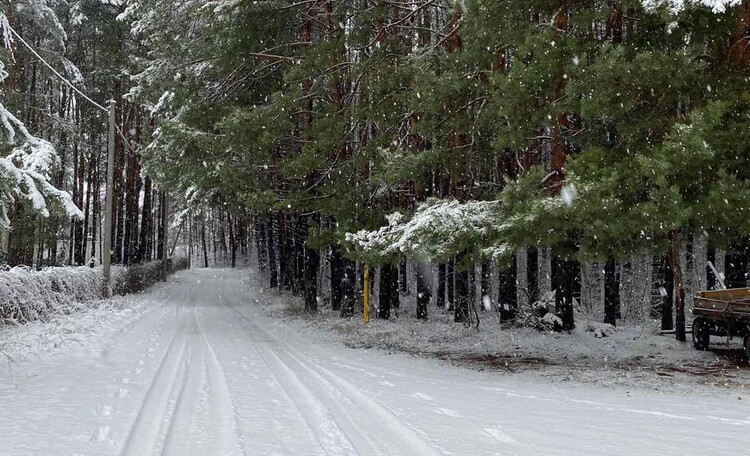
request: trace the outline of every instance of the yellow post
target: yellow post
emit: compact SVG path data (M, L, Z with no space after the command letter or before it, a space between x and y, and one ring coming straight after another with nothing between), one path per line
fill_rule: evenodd
M363 323L366 324L369 322L369 267L365 265L364 269L363 292Z

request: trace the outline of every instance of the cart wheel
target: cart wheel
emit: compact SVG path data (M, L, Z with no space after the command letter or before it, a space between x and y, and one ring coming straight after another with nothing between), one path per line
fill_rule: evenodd
M710 326L708 322L704 319L699 318L694 320L693 325L693 332L692 332L694 347L699 350L707 350L709 346L710 340Z

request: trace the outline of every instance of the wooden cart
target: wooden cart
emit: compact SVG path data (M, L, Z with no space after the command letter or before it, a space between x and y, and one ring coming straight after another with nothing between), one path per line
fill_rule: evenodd
M750 288L733 289L706 291L701 291L696 294L694 302L693 342L695 347L700 350L706 350L709 345L711 335L743 338L743 344L746 355L750 355Z

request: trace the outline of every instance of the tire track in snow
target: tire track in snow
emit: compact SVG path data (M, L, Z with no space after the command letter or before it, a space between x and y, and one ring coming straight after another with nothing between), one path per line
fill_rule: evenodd
M288 394L306 394L311 396L326 409L328 413L358 454L367 455L373 454L436 455L441 454L428 444L414 431L402 422L388 410L374 400L362 393L355 387L329 371L311 362L303 355L286 343L271 335L246 315L231 305L223 305L233 311L245 325L245 331L254 342L269 368L288 377L283 384ZM367 428L367 423L377 422L385 432L372 431ZM276 349L272 350L268 343L262 339L273 341ZM342 405L342 400L354 407L347 410ZM326 442L319 440L328 453L330 449ZM354 411L359 412L357 421L351 417ZM307 383L301 382L302 378L308 379ZM256 334L261 334L263 338L258 338ZM288 385L294 389L289 391Z
M299 414L307 424L319 446L325 454L339 456L347 456L360 454L354 448L349 438L338 425L331 413L305 385L293 371L276 357L266 343L257 339L242 322L247 319L231 305L224 302L223 293L218 293L220 297L219 304L221 308L236 314L239 318L238 325L243 335L250 338L252 342L251 346L258 354L262 362L275 379Z
M237 418L226 376L217 356L206 335L201 324L196 307L193 307L193 316L198 332L198 336L202 343L202 348L205 353L203 360L210 387L211 398L209 402L211 422L218 427L213 434L215 438L215 443L212 447L213 454L221 455L228 454L236 454L240 452L239 439L237 433Z
M184 317L178 313L178 320L177 327L169 345L160 361L159 366L154 376L151 380L138 412L123 446L121 454L137 456L152 454L156 448L161 430L165 420L169 419L170 405L169 401L172 396L179 379L181 370L186 368L184 359L187 343Z

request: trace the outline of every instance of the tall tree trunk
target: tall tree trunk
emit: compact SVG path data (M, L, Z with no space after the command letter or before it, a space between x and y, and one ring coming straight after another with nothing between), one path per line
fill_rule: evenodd
M289 218L287 214L280 212L278 217L279 221L280 229L279 257L280 283L281 288L285 290L293 290L293 267L292 248L291 250L293 235L290 227Z
M446 268L447 296L447 300L448 304L447 309L449 311L453 311L456 297L455 288L455 262L453 257L448 262Z
M268 254L269 283L270 288L278 288L278 283L277 257L276 246L276 241L278 234L278 230L274 225L275 217L271 216L269 218L267 234Z
M617 309L619 302L619 285L616 279L616 263L614 259L608 259L605 264L605 275L604 282L605 286L604 317L604 322L612 325L616 325L617 313Z
M431 296L431 288L426 276L429 269L430 271L429 264L422 262L417 262L416 265L417 286L416 295L416 318L426 320L428 317L428 308Z
M208 268L209 265L208 262L207 239L206 241L206 229L205 216L201 222L201 236L202 248L204 260L204 268Z
M305 243L304 248L304 285L305 309L309 312L316 312L318 305L317 274L320 264L320 257L318 251L306 245L306 240L309 234L309 229L310 217L304 217L301 221L304 238L303 243Z
M480 293L479 298L482 311L490 310L485 307L491 307L492 302L494 299L491 289L491 275L492 265L490 260L486 260L481 263L480 286ZM489 305L485 301L488 301Z
M680 229L673 229L670 233L670 263L673 273L675 294L674 298L675 308L675 319L676 339L679 341L686 341L685 317L685 293L682 270L680 262L680 249L681 245L680 238Z
M394 301L398 301L399 288L398 275L398 268L392 264L386 263L381 266L380 271L379 303L378 318L383 319L389 319L391 315L391 311Z
M470 283L469 276L469 270L461 266L463 259L463 254L459 254L455 256L454 268L455 284L454 321L467 324L470 323L469 304Z
M351 260L347 258L342 258L341 263L341 271L342 275L341 286L341 317L348 317L353 315L356 301L355 289L356 281L356 272L355 263Z
M342 290L344 273L343 268L343 260L340 253L340 247L337 245L332 246L331 261L331 302L332 310L338 311L342 309L343 289ZM342 316L347 316L346 312L342 312Z
M556 261L557 265L558 274L556 287L557 291L556 296L556 310L562 320L562 325L564 330L572 330L575 326L573 300L575 288L577 272L579 269L578 263L569 258L561 258Z
M267 245L265 225L261 215L256 215L254 226L258 268L261 273L265 273L267 269Z
M674 328L673 311L674 281L674 273L671 265L670 254L668 253L664 261L664 278L661 315L661 330L670 330Z
M152 218L152 182L150 177L146 176L144 182L144 194L143 205L141 215L141 223L136 261L141 262L147 260L151 230L153 221ZM205 223L203 225L205 228Z
M231 256L231 267L234 268L236 267L236 243L232 217L228 212L227 215L227 220L229 232L229 237Z
M166 220L165 207L165 192L160 190L159 195L159 219L157 241L157 245L156 260L162 260L164 251L165 231L166 227L164 221Z
M437 292L436 307L443 309L445 309L446 279L447 269L445 263L438 263L438 279Z
M408 277L408 273L407 272L408 268L407 261L403 258L399 263L399 277L400 293L403 295L409 295Z

